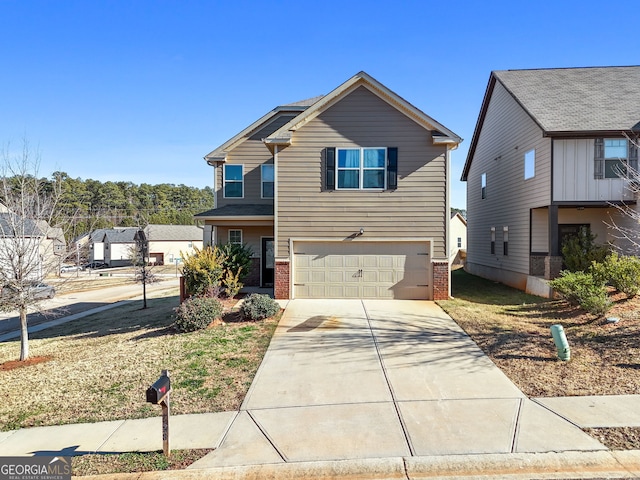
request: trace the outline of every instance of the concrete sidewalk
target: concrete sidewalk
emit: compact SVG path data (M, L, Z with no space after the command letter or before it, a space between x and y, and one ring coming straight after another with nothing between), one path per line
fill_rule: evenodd
M612 453L577 427L640 426L640 396L580 397L527 399L436 304L424 301L296 300L290 301L240 411L171 417L171 448L212 448L216 449L180 474L181 478L202 478L215 473L215 478L259 478L271 475L280 478L310 478L311 472L335 472L345 468L367 478L420 478L423 467L453 472L478 468L485 462L497 471L523 473L524 466L534 466L540 479L545 466L571 472L570 465L612 465L623 471L633 471L640 458L637 451ZM160 418L34 428L0 433L0 455L72 454L99 452L154 451L162 448ZM408 477L407 472L412 469L417 476Z

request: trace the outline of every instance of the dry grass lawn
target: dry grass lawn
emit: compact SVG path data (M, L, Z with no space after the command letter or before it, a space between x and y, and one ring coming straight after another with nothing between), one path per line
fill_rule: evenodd
M608 315L621 318L618 324L608 323L605 318L593 316L560 300L543 299L457 270L452 273L453 300L438 302L508 377L527 395L533 397L557 396L640 394L640 304L639 298L628 300L622 295L613 295L616 303ZM597 438L605 437L613 448L640 448L638 429L619 429L608 433L601 430L590 432ZM571 350L571 360L567 362L559 361L549 327L555 324L562 324Z
M161 293L149 299L148 309L142 310L140 301L130 302L123 306L32 334L30 338L30 354L35 357L48 357L46 361L18 368L0 369L0 430L4 431L23 427L155 416L159 414L158 407L145 403L145 391L157 378L163 369L168 369L172 379L172 414L225 411L237 409L242 401L265 352L276 325L276 320L261 322L234 322L193 333L179 334L172 329L172 310L179 304L176 291ZM0 366L17 358L19 351L19 340L0 343Z

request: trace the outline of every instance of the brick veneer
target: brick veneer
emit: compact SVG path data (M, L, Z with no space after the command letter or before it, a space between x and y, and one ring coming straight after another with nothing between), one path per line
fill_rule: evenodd
M280 261L276 260L275 265L275 276L274 295L276 299L289 299L290 270L290 263L287 261Z
M433 300L445 300L449 298L449 262L433 262L432 266L433 268Z
M260 258L251 258L251 265L249 268L249 272L243 280L243 284L247 286L260 286Z

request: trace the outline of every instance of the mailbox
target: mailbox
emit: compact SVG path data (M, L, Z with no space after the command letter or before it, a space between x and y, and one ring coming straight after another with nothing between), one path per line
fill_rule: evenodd
M171 385L169 376L163 374L154 384L147 389L146 394L146 401L153 404L157 404L163 401L166 396L170 393L171 389Z

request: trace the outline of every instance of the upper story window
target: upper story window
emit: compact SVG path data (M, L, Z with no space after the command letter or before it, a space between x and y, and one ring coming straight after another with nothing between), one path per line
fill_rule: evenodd
M398 147L346 148L326 147L323 152L324 158L324 189L330 191L338 189L353 190L375 189L380 190L396 190L398 186Z
M594 148L594 179L613 179L627 176L628 169L637 170L638 162L638 148L635 142L630 142L626 139L618 138L612 139L596 138Z
M457 248L461 248L462 246L462 237L457 237Z
M274 198L274 165L270 164L261 165L261 194L262 198Z
M233 165L225 164L224 167L223 177L224 185L223 187L224 191L224 198L244 198L243 177L243 165Z
M531 149L524 154L524 178L527 179L535 177L535 149Z
M337 149L337 189L385 189L386 157L386 148L359 148L357 149Z
M605 178L617 178L626 175L626 170L628 158L628 147L626 139L604 139Z
M486 198L486 173L483 173L481 176L481 198L484 199Z

